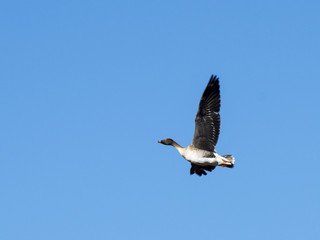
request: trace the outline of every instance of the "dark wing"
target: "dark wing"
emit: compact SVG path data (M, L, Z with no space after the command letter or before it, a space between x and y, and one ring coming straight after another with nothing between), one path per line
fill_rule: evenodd
M202 166L191 163L190 174L191 175L193 175L195 173L200 176L203 174L203 175L207 175L206 170L210 172L215 169L215 166ZM206 171L204 171L205 169Z
M197 148L213 152L215 151L215 146L218 140L219 135L220 131L220 113L219 115L220 107L220 92L219 79L215 76L212 75L200 101L199 108L195 120L195 130L192 145Z

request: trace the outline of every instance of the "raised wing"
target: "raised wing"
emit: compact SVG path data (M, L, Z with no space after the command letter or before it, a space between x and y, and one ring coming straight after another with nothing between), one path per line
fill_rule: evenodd
M218 140L219 135L220 131L220 113L219 115L220 107L220 91L219 80L216 76L212 75L200 101L199 108L195 120L195 130L192 145L197 148L213 152L215 151L215 146Z

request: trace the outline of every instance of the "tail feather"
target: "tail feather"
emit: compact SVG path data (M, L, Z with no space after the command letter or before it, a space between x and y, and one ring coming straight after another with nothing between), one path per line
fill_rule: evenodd
M222 155L222 157L226 158L228 160L232 163L232 165L228 165L225 167L232 168L233 168L235 163L235 158L231 155Z

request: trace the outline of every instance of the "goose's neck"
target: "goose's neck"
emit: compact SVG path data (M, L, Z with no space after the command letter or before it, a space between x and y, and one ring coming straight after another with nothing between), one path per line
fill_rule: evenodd
M177 143L173 140L172 146L176 148L182 156L184 149L184 148Z

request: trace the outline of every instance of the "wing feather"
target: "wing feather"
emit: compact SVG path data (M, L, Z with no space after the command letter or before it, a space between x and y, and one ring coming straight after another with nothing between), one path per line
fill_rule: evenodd
M219 135L220 131L220 91L219 80L216 76L212 75L206 88L202 96L200 101L198 111L195 120L195 130L192 145L197 148L213 152L215 151L215 146L218 140Z

